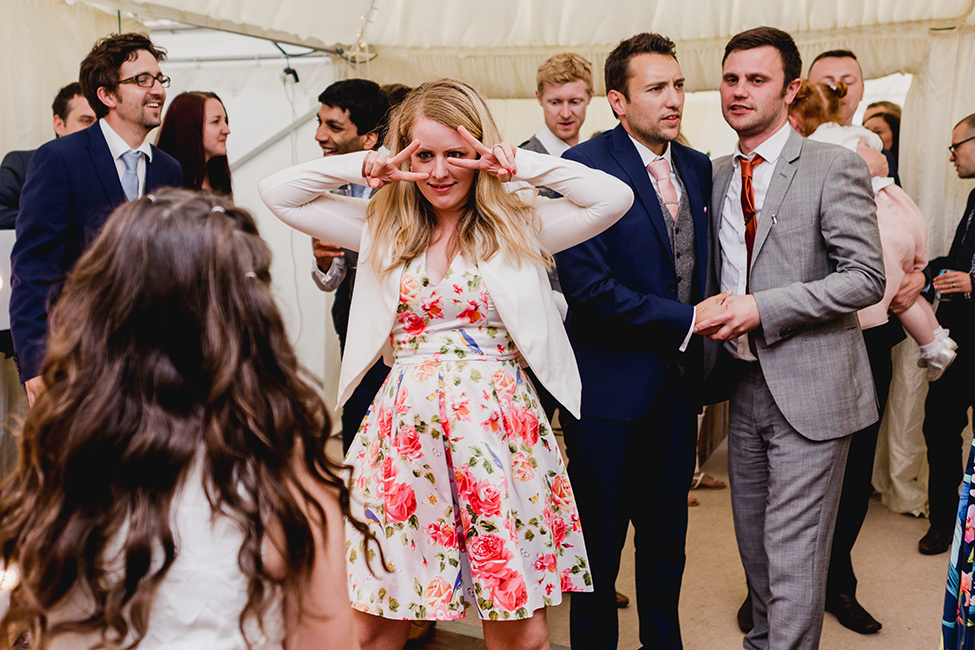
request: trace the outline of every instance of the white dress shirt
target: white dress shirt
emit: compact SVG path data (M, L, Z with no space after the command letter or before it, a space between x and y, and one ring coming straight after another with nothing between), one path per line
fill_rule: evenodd
M775 167L791 131L787 121L779 130L764 141L749 156L743 156L737 143L733 156L733 172L727 193L724 200L719 229L719 242L721 254L721 267L720 288L722 292L732 289L735 295L746 295L747 254L744 217L741 205L742 182L739 159L741 155L750 161L757 153L766 161L753 168L752 182L753 186L756 224L761 217L762 209ZM736 358L747 361L758 361L749 348L747 334L725 343L726 347Z
M630 135L630 139L637 151L645 168L659 158L663 158L667 161L670 171L670 176L678 197L678 202L682 197L682 189L673 165L671 149L668 143L662 155L658 155ZM679 349L680 352L684 352L690 342L696 322L696 306L694 306L694 310L689 330ZM662 199L656 178L648 170L647 173L655 191Z
M99 123L116 167L120 182L125 172L125 166L122 155L130 151L141 151L144 155L139 157L136 171L138 178L138 197L143 196L145 189L146 163L152 159L152 149L147 139L137 148L133 150L124 139L112 129L105 118L100 118Z
M535 136L545 148L548 154L557 157L561 157L564 152L568 150L570 146L550 131L546 124Z

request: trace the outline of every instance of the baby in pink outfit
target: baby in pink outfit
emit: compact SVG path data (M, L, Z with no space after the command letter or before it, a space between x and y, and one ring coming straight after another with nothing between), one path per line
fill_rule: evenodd
M917 204L889 177L872 177L878 222L884 255L886 282L885 295L879 303L858 312L861 328L866 329L888 322L888 309L906 273L919 271L926 267L926 224ZM813 140L840 145L855 152L862 138L871 149L882 150L881 137L861 126L842 126L837 117L840 99L846 94L846 85L840 81L835 88L824 84L813 84L804 80L801 88L790 108L790 122L796 131ZM922 355L921 366L927 368L928 381L936 381L954 359L957 346L938 322L927 300L919 299L910 308L897 315L905 329L919 345Z

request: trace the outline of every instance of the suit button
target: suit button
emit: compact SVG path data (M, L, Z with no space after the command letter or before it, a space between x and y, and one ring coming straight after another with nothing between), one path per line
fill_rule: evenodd
M675 236L680 234L680 229L675 227L674 232Z
M683 280L682 279L679 275L677 278L677 282L679 283Z
M675 254L675 259L680 259L681 255L680 251Z
M677 287L676 283L671 283L667 287L670 292L676 292L677 288Z

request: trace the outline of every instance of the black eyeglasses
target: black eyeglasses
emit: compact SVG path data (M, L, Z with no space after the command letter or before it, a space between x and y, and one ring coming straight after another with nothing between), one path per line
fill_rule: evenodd
M963 144L972 140L975 140L975 135L966 139L956 143L951 144L948 148L951 155L956 155L956 151L959 146Z
M118 84L133 83L140 87L147 88L152 88L156 81L164 88L168 88L170 84L170 77L160 74L158 76L154 76L149 73L142 73L119 81Z

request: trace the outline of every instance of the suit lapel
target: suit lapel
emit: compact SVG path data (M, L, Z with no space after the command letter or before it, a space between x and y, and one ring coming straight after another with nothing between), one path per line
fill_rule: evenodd
M656 229L672 264L674 257L666 224L663 219L658 198L639 154L622 125L618 125L612 133L613 145L613 156L629 178L636 195L644 205L645 210Z
M116 166L99 123L85 130L89 137L89 151L94 169L100 181L113 209L124 203L126 199L121 184Z
M152 163L148 157L146 157L145 190L145 194L160 186L159 173L158 165ZM150 145L151 146L153 158L156 158L159 152L154 146Z
M721 260L719 240L719 232L723 216L723 210L725 199L727 195L734 170L731 156L727 156L714 162L714 173L712 189L712 213L711 222L712 260L714 271L714 277L720 279L721 275Z
M779 217L779 210L797 170L792 163L799 157L803 138L790 129L790 135L780 155L771 179L758 222L752 256L752 268L772 227Z

